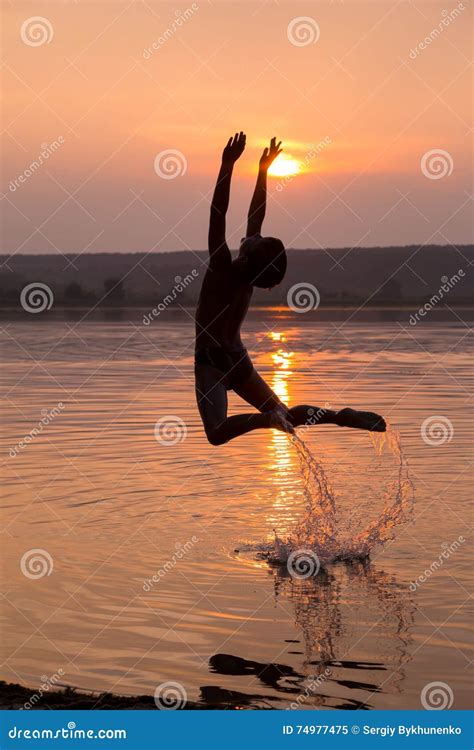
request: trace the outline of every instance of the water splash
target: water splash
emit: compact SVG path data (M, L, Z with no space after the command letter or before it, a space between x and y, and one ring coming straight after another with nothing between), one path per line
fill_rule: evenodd
M364 527L359 518L343 518L338 507L336 494L332 487L322 464L312 453L303 440L297 435L289 438L297 453L302 474L305 509L294 530L285 538L280 538L275 530L275 539L270 544L260 545L260 556L275 564L285 564L292 552L304 549L313 551L323 565L334 561L362 559L369 557L373 550L384 545L395 537L396 528L410 519L413 508L413 487L408 475L407 465L402 453L399 434L391 430L384 433L370 433L376 455L381 456L384 451L388 451L396 461L395 478L384 488L383 509L377 518Z

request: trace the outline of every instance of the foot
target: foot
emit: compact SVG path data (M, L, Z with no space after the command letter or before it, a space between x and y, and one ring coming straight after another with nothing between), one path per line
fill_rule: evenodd
M287 433L294 434L295 431L293 426L289 420L289 416L287 412L281 407L275 407L274 409L268 412L269 426L270 427Z
M336 413L338 426L362 429L378 432L386 432L386 424L384 419L380 415L371 412L359 411L349 408L345 408Z

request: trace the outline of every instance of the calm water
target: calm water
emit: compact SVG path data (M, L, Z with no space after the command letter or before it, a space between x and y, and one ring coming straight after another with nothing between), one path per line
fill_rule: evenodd
M375 409L385 415L401 438L415 492L414 509L390 542L367 561L331 563L314 578L293 579L284 567L271 567L253 551L274 535L289 535L302 516L305 504L297 452L282 433L260 430L219 449L206 444L193 397L192 322L185 313L143 327L138 313L135 322L9 322L3 338L3 530L4 598L2 602L3 659L0 678L37 687L43 678L63 670L63 682L80 688L129 694L151 693L165 680L180 682L191 700L252 707L283 708L298 700L304 708L418 708L422 687L433 681L444 681L454 693L454 708L467 708L471 683L469 498L472 481L469 396L471 372L467 326L460 321L425 323L403 330L400 323L323 321L316 316L271 312L250 315L244 337L260 371L287 402ZM328 427L306 428L303 440L324 468L337 496L341 522L355 533L378 517L397 468L391 453L377 457L368 434ZM179 417L181 433L166 433L170 446L156 441L155 422L168 416ZM33 578L27 558L21 559L31 549L40 549L51 574ZM22 449L19 442L54 408L58 409L40 434ZM430 417L442 417L442 432L421 433L422 424ZM409 586L461 537L422 584ZM230 411L246 409L231 395Z

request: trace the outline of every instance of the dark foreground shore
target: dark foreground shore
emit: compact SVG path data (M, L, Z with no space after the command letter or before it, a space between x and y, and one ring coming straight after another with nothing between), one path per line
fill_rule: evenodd
M158 710L153 697L149 695L133 696L122 696L109 693L87 693L68 687L58 690L50 690L44 693L39 700L32 702L32 697L36 691L17 684L0 681L0 710L7 710L96 710L111 710L115 709L134 710ZM235 708L235 706L220 704L208 704L189 701L182 708L187 709L224 709Z
M158 710L153 695L124 696L110 693L88 692L67 686L57 689L44 691L40 698L34 688L28 688L19 684L0 681L0 710L152 710ZM179 709L186 710L233 710L245 708L250 709L272 709L271 705L265 702L265 696L258 694L251 695L210 685L200 687L200 701L187 700Z

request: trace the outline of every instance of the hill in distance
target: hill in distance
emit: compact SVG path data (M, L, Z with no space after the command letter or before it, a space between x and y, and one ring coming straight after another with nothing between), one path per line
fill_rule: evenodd
M474 245L415 246L324 249L288 249L288 272L281 285L269 291L256 289L253 299L253 306L286 304L288 291L296 284L310 284L318 290L322 307L341 305L422 305L448 283L450 305L472 305L472 266L474 259ZM182 251L165 253L95 253L78 255L0 255L0 306L12 308L18 306L21 291L28 283L45 283L54 293L55 306L89 306L93 304L120 306L153 306L166 299L169 306L178 305L185 307L196 303L209 254L203 251Z

